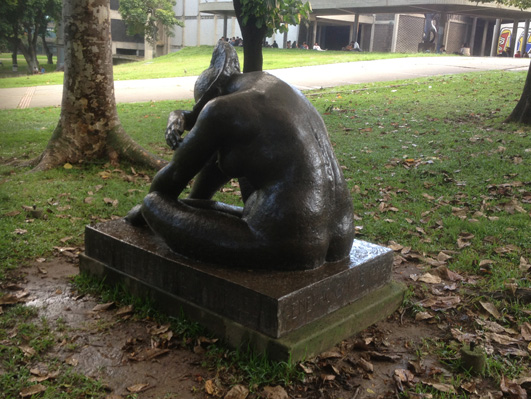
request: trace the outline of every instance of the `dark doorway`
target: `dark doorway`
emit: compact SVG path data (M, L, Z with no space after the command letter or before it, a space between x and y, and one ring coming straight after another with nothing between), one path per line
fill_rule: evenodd
M349 44L350 28L349 26L323 26L322 28L321 37L324 38L323 42L321 45L321 47L331 50L340 50Z

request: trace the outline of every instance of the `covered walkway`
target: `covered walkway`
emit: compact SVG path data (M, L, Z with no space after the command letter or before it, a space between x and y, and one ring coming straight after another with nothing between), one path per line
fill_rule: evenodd
M449 52L454 52L456 47L468 42L473 56L496 56L501 24L513 24L515 33L519 22L531 20L531 9L521 10L515 7L503 6L493 3L481 3L465 0L367 0L363 1L343 0L312 0L311 26L307 29L301 26L298 39L312 43L317 40L323 47L334 49L351 41L358 41L365 51L411 52L415 50L439 51L443 45ZM199 3L199 11L224 16L225 20L234 14L232 1L205 1ZM514 56L517 34L511 36L511 48ZM424 47L419 44L424 41L423 34L427 36ZM432 29L432 20L437 33L435 37ZM520 46L523 54L526 46ZM329 46L322 45L329 42Z

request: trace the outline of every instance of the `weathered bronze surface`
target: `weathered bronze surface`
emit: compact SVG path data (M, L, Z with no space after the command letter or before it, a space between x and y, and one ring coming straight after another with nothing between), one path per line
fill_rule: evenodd
M361 241L355 240L348 260L329 264L315 270L303 271L275 271L275 264L268 270L253 270L253 264L236 268L200 262L183 257L170 250L148 227L134 227L122 220L87 226L85 236L86 256L99 262L109 269L176 297L180 302L174 306L191 303L218 314L266 335L277 338L325 316L351 303L390 282L393 253L387 248ZM176 315L181 309L175 309Z
M313 270L325 264L349 259L354 235L352 204L348 188L331 146L325 125L319 113L301 93L281 80L265 72L240 73L237 54L229 43L220 42L214 52L210 67L198 79L195 90L196 104L192 111L174 111L170 116L166 135L168 143L175 151L172 161L154 177L149 193L141 205L132 209L126 218L132 225L139 226L146 224L174 251L191 259L241 268L280 270ZM212 201L212 196L232 178L239 178L242 190L243 208ZM181 197L183 191L193 178L194 182L188 199ZM297 309L289 310L296 317ZM187 129L189 134L180 138Z

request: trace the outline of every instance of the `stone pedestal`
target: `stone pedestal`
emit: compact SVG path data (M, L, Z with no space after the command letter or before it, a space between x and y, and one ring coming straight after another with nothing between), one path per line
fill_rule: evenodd
M86 251L81 258L80 271L104 278L108 284L122 283L135 294L148 295L161 310L175 316L183 314L200 323L233 346L248 344L260 351L266 351L271 358L282 360L296 360L319 353L392 313L402 302L403 287L391 281L392 251L387 248L356 240L351 251L350 261L326 265L316 270L295 272L265 271L240 268L236 269L192 261L173 252L147 228L135 228L120 220L86 227L85 238Z

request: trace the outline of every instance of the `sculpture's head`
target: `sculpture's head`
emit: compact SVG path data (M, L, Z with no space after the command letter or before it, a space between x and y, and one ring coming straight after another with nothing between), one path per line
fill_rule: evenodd
M217 45L214 50L209 68L200 75L195 84L194 91L194 96L196 104L204 106L207 102L221 94L223 87L230 77L235 74L240 73L240 68L238 56L232 45L221 40Z

